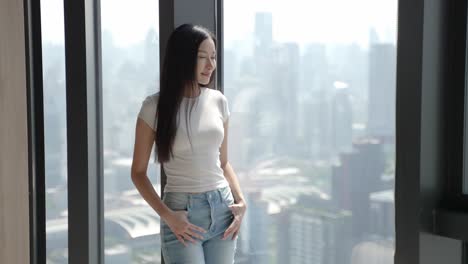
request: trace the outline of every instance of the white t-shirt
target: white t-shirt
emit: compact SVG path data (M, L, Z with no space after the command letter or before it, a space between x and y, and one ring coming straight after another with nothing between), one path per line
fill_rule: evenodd
M167 182L163 192L203 192L212 190L223 187L230 186L224 176L220 160L220 149L224 136L224 128L223 124L229 117L230 113L227 99L220 91L205 87L201 87L201 93L198 97L194 98L183 97L177 116L177 129L173 149L174 159L170 155L170 160L163 164L164 169L167 176ZM138 116L156 131L157 127L157 120L155 120L155 115L159 98L159 91L157 93L147 96L143 102ZM190 122L186 123L186 106L188 103L188 114L190 114L191 103L196 101L191 112ZM193 153L188 136L187 124L190 130L190 137L193 148Z

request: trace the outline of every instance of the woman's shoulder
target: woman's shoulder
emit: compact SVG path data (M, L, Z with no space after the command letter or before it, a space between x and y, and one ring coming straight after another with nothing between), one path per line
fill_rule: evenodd
M156 111L159 98L159 90L158 92L151 94L148 95L143 99L141 107L141 111L153 113L157 112Z
M210 93L214 96L212 96L223 116L223 121L226 121L230 114L229 108L228 104L229 105L227 97L219 90L218 90L207 88L207 89L211 90Z
M226 98L224 94L219 90L206 87L206 89L211 96L219 100L226 100Z
M160 91L156 92L152 94L147 95L147 98L146 96L145 100L149 100L155 102L156 104L159 98L160 92L158 92Z
M143 101L140 110L138 114L138 118L139 117L145 121L155 132L156 130L156 125L157 125L155 121L157 109L157 105L159 98L159 92L157 92L146 96Z
M158 103L159 97L159 90L158 92L151 94L147 95L143 100L142 105L147 108L153 108L155 109Z

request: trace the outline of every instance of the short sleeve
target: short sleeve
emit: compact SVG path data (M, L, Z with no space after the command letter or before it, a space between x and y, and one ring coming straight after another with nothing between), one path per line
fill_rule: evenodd
M225 95L222 96L223 100L222 99L223 103L223 122L226 122L228 119L230 115L230 113L228 101Z
M156 131L157 125L156 118L157 102L158 98L154 95L151 95L146 97L142 103L138 116L141 119L147 124L155 131Z

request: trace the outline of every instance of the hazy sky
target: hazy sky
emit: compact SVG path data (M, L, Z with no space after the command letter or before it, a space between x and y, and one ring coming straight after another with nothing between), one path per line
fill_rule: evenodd
M309 42L316 42L329 43L334 42L347 43L356 42L365 47L368 43L369 27L374 27L384 41L394 43L396 39L397 13L397 0L326 0L224 0L225 38L226 42L233 40L241 40L253 32L254 24L254 13L260 11L273 12L273 39L280 42L291 41L302 43ZM117 45L126 46L143 40L149 28L158 28L158 0L138 0L134 1L120 0L102 0L101 4L103 29L111 31ZM42 0L44 41L63 42L63 23L57 23L63 20L63 0Z

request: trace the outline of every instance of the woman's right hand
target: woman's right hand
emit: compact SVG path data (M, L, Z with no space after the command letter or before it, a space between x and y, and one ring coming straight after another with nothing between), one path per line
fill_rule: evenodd
M202 239L204 237L194 231L198 231L202 233L206 233L207 231L200 227L190 223L187 218L188 212L184 210L176 211L170 210L170 212L165 219L163 219L175 235L180 242L186 247L186 240L190 241L193 243L197 242L192 238L195 237Z

